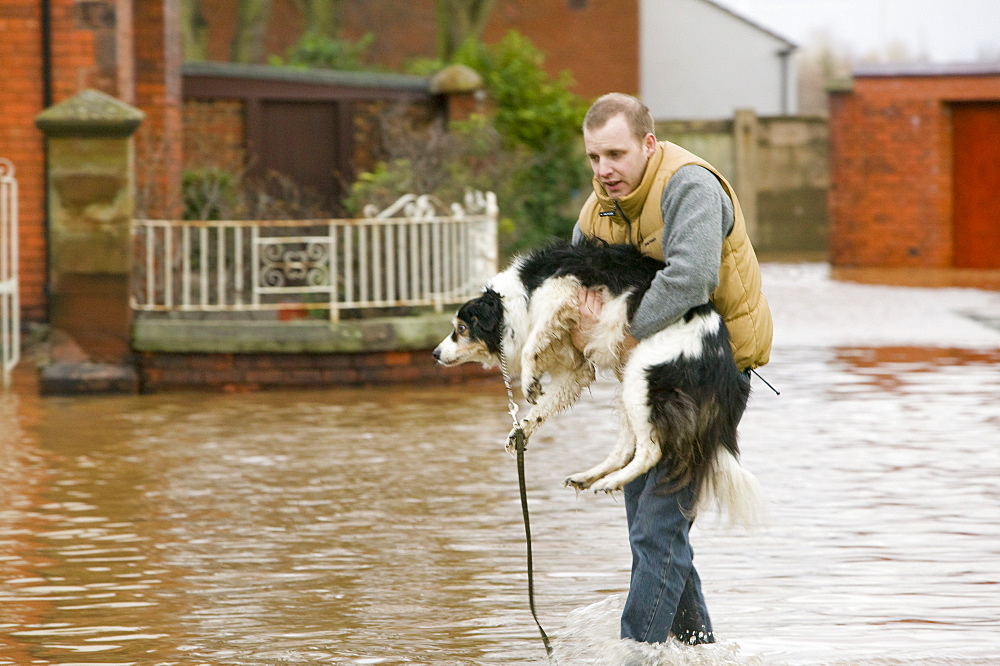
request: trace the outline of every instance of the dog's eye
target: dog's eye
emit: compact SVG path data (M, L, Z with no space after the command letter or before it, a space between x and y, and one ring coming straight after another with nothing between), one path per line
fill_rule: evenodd
M457 324L456 327L456 332L460 334L465 334L468 330L466 325L464 324Z

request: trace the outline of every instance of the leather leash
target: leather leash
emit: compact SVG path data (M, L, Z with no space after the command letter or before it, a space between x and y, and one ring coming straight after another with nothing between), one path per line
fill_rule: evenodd
M518 406L514 398L510 377L507 366L505 354L501 348L500 358L501 362L501 369L509 403L509 413L513 421L515 446L519 486L519 490L526 541L529 608L540 633L548 658L552 661L553 651L549 638L539 622L535 607L534 592L532 551L529 514L527 501L524 462L524 454L527 438L517 417Z

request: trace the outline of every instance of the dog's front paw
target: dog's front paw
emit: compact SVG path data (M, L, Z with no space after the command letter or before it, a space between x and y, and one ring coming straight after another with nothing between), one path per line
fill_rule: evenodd
M543 392L540 378L536 377L532 377L530 381L525 383L524 395L528 403L533 405L537 404L538 398L542 396Z
M511 429L506 440L505 449L509 454L514 455L516 454L518 438L522 439L523 443L523 448L526 449L527 445L527 436L522 426L518 426Z
M578 474L575 474L568 477L564 480L563 485L565 487L573 488L577 490L585 490L591 486L592 481L589 477L582 473Z

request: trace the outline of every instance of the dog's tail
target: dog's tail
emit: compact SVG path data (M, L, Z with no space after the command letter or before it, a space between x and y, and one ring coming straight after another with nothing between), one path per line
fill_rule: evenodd
M710 473L704 478L698 500L698 513L714 507L726 517L728 526L741 526L748 529L761 528L767 521L767 502L762 487L754 475L743 467L735 456L724 447L719 447Z

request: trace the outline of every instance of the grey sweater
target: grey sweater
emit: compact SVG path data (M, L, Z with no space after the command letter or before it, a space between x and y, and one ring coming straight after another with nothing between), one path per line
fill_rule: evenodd
M688 165L680 168L667 183L661 199L661 211L664 222L662 241L665 266L656 276L634 315L630 327L630 334L637 339L647 338L681 318L690 308L706 303L717 286L723 242L734 226L734 211L732 202L713 173L699 165ZM577 223L572 236L574 242L581 242L583 235Z

